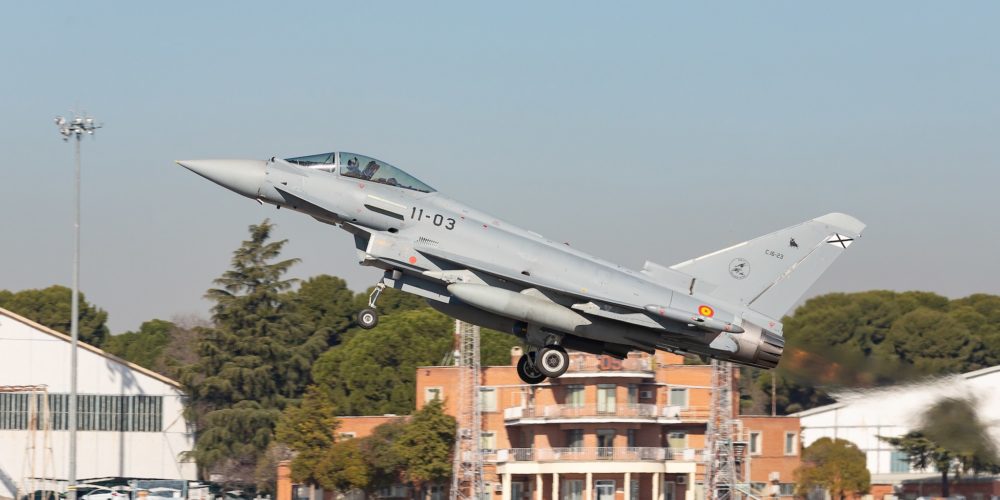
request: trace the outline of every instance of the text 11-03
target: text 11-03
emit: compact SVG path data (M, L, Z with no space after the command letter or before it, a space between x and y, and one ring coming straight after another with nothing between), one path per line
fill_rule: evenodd
M411 218L420 221L426 220L437 226L442 226L446 229L450 230L454 229L456 222L455 218L447 218L440 214L431 215L430 213L425 214L422 208L413 207L411 211Z

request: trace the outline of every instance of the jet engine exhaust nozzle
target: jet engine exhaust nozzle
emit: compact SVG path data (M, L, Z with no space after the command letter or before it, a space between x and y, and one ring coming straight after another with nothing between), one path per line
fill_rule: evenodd
M755 358L754 365L762 368L769 369L775 368L782 357L784 346L784 341L783 337L766 330L762 330Z

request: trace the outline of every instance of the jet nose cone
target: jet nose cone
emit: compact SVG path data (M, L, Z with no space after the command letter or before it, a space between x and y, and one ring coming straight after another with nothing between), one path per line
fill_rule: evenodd
M265 179L266 160L217 159L215 160L187 160L175 161L181 166L207 179L242 195L252 198L256 198Z

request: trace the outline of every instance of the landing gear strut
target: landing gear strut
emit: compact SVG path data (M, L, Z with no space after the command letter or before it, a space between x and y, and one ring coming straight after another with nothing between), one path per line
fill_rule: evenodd
M379 282L375 287L369 299L369 307L361 310L357 316L357 322L360 327L364 329L373 329L378 323L378 314L376 310L376 302L381 293L387 287L383 282Z
M526 383L533 385L538 384L545 380L547 377L540 373L536 366L536 352L530 352L522 355L517 364L517 372L520 378Z

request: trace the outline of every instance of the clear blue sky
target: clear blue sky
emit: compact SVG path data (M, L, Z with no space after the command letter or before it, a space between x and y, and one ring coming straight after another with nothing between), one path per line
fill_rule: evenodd
M13 290L71 283L72 146L61 142L51 118L79 104L107 126L84 144L83 288L90 300L109 311L113 332L136 328L145 319L208 313L202 294L225 268L249 225L271 216L289 255L303 258L294 275L340 274L358 291L375 282L378 272L356 266L349 235L295 213L263 208L173 165L174 159L291 156L340 149L370 154L402 167L442 191L521 226L635 268L647 259L669 265L830 211L845 211L870 224L863 238L810 292L921 288L955 297L977 292L1000 293L1000 135L1000 4L993 2L652 2L619 6L593 2L263 2L18 2L6 4L0 24L0 135L3 170L0 194L0 288Z

